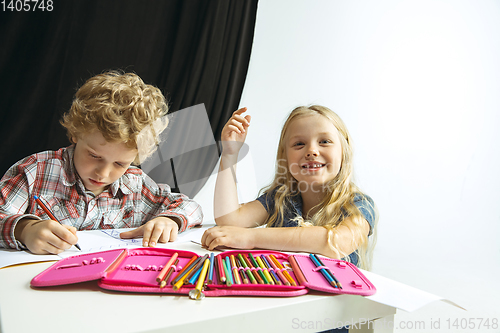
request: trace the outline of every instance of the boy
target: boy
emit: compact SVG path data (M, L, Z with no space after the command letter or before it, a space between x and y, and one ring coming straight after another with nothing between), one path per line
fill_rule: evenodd
M137 227L120 235L123 239L143 236L143 246L155 246L157 242L174 241L179 233L202 222L202 213L199 205L182 194L171 193L168 185L156 183L138 168L130 165L138 165L155 151L160 133L167 127L166 115L168 109L164 97L158 88L146 84L137 75L130 73L108 72L90 78L77 92L69 112L64 115L61 123L66 129L72 145L55 151L48 151L28 156L11 167L0 181L0 246L6 248L27 249L36 254L57 254L77 243L76 230ZM61 223L51 220L34 199L35 195L39 197Z

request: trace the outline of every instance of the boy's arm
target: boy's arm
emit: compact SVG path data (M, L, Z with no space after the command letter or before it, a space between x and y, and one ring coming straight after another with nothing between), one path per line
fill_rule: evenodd
M161 207L156 215L159 216L167 217L175 221L179 227L179 232L182 232L186 230L202 223L203 217L201 206L193 200L187 197L186 195L178 193L172 193L168 185L158 184L161 191L160 197L161 199Z
M15 237L15 232L16 228L20 222L25 219L40 220L38 216L24 213L28 210L29 202L29 184L28 180L29 176L36 171L36 164L33 164L34 160L32 157L28 157L13 165L0 180L0 246L6 248L10 248L22 250L27 248ZM21 222L20 227L23 226Z

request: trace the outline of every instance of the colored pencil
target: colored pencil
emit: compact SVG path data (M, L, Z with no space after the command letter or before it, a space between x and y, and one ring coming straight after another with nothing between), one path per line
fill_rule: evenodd
M291 265L294 270L295 275L297 278L299 280L303 282L308 282L298 262L294 256L292 255L290 255L288 259L289 259Z
M281 280L283 284L290 286L291 284L287 278L285 277L280 269L276 264L271 258L272 257L267 256L268 261L273 267L276 273Z
M34 195L34 198L35 200L45 213L53 220L61 224L62 226L62 224L53 214L50 210L41 200L38 196ZM81 248L77 242L75 245L75 246L77 249L81 251Z
M226 283L226 279L224 267L222 261L221 255L218 255L217 257L218 271L219 275L219 279L221 282L221 284L225 284Z
M198 257L197 255L194 255L188 262L179 272L176 276L172 281L171 283L172 285L176 283L184 274L187 269L190 268L190 267Z
M214 266L214 253L211 253L210 260L210 264L208 273L208 277L207 284L212 284L213 280Z
M203 267L199 267L198 269L195 267L193 270L194 273L195 274L191 274L191 276L188 280L187 278L185 279L189 281L188 282L188 284L195 284L195 283L200 275ZM196 270L196 272L195 273L194 271Z
M179 289L183 286L184 282L187 278L187 277L194 269L197 263L197 261L194 261L186 270L178 280L174 283L172 288L175 291ZM201 257L197 258L200 259L201 259Z
M250 271L254 276L258 283L259 284L265 284L264 280L262 278L255 268L252 264L250 260L247 256L243 255L242 256L246 262L247 265L250 269ZM254 268L253 270L251 269Z
M266 284L270 284L266 276L262 270L263 269L259 269L260 267L258 263L253 256L252 253L250 253L248 254L252 264L256 269L258 272L258 273L262 279L263 283Z
M194 290L189 291L189 297L193 299L199 300L203 298L204 298L204 294L202 292L203 285L207 274L208 268L209 270L210 261L207 257L204 262L197 282Z
M262 268L263 272L263 273L268 281L268 284L275 285L275 283L269 272L259 256L258 255L255 259L261 268Z
M242 279L243 283L245 284L249 284L250 282L249 278L244 269L244 267L241 263L239 259L239 258L236 257L235 260L237 264L239 272L240 272ZM242 269L239 268L241 267Z
M275 263L280 270L283 270L283 274L290 283L293 286L297 286L296 282L293 279L287 271L288 270L285 270L281 263L277 260L275 256L271 254L270 257Z
M186 280L190 281L193 275L200 269L201 269L204 263L205 262L203 261L209 257L209 254L205 254L205 255L197 260L196 264L193 269L188 275L186 278Z
M245 269L244 271L248 276L252 284L256 284L258 283L256 279L250 269L250 268L242 255L239 252L238 257L241 263Z
M227 286L231 286L233 284L233 280L231 271L230 266L228 263L228 258L226 255L225 259L222 259L222 262L224 269L226 277L226 284Z
M282 283L278 276L277 276L275 271L274 270L274 269L270 264L267 259L264 255L261 255L262 260L268 269L275 282L275 284L280 285L282 285Z
M165 265L158 275L156 279L157 282L159 283L163 281L165 276L170 268L173 262L177 259L179 253L175 252Z
M335 288L337 288L337 286L331 275L330 276L325 268L321 268L320 271L329 284ZM313 254L310 254L309 257L316 267L327 267L322 265L321 264Z
M235 282L235 284L239 284L243 283L241 281L239 272L237 267L236 264L234 255L231 255L230 257L231 267L232 265L232 270Z
M179 264L179 259L176 259L176 260L172 266L169 269L166 275L163 280L162 280L160 284L160 288L164 288L168 282L168 280L175 270L177 266L178 262Z
M335 282L338 288L343 289L341 284L330 269L324 264L320 258L320 257L315 254L313 254L314 256L322 266L326 267L326 269L327 273L331 275L332 278Z

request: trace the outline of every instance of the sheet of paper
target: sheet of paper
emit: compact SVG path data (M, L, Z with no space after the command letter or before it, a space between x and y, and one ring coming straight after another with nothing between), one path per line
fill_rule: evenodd
M377 302L410 312L414 311L426 305L436 301L443 301L463 309L462 307L451 301L443 298L409 286L367 271L362 270L363 274L374 284L378 291L373 296L367 296L367 298Z
M132 229L107 229L103 230L77 231L78 243L83 251L79 251L75 246L57 255L35 255L27 251L21 251L6 249L0 249L0 268L18 264L43 261L55 261L78 254L97 252L120 248L142 247L142 238L128 239L121 239L119 234ZM196 227L179 234L176 241L168 244L169 246L178 243L194 241L199 243L205 230L216 225L210 222L199 227ZM162 243L157 245L162 248Z

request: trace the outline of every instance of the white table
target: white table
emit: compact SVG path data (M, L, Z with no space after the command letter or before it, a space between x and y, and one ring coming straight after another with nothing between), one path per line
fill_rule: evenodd
M200 301L191 300L187 296L125 293L109 291L100 289L95 281L63 286L34 289L30 287L30 280L52 264L52 261L14 266L0 269L0 332L5 333L44 332L82 332L86 333L111 332L250 332L316 332L332 328L340 323L364 322L381 318L392 321L396 308L381 304L360 296L344 295L335 296L316 293L295 297L207 297ZM203 254L199 247L191 243L176 243L174 248L194 251ZM392 332L391 327L384 327L381 331Z

